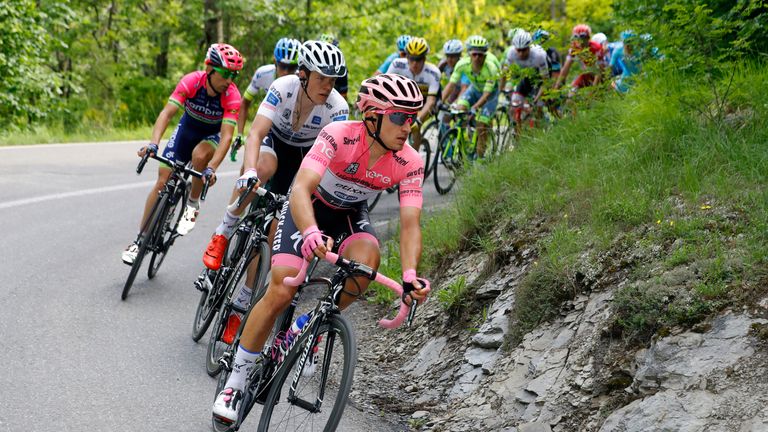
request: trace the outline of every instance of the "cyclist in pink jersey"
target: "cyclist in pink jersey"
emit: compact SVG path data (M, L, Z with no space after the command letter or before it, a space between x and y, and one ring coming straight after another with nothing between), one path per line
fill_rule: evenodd
M163 156L172 161L192 162L194 169L204 173L212 185L216 182L215 171L226 155L234 133L241 102L240 94L233 81L242 69L244 60L240 53L229 44L216 44L210 45L205 58L206 69L184 75L155 122L150 143L137 152L141 158L148 152L157 153L159 143L170 122L181 107L185 112L163 150ZM186 207L177 228L178 234L185 235L194 227L199 210L199 200L202 190L202 181L194 178ZM146 200L144 212L139 225L140 230L171 173L170 166L160 166L157 181ZM138 254L138 237L122 253L122 261L131 266Z
M363 82L358 95L357 105L365 120L332 123L323 128L310 151L304 159L294 181L287 203L283 206L273 247L271 280L267 291L248 316L235 357L231 375L214 402L213 415L221 421L232 422L236 420L245 382L279 313L287 308L297 288L284 286L283 278L297 275L302 259L309 259L314 255L322 257L331 249L348 258L377 269L380 261L379 243L368 218L367 200L369 196L395 184L400 185L400 249L404 283L414 287L413 298L421 302L426 297L425 286L418 280L416 270L422 250L421 232L419 223L422 203L423 164L417 152L406 143L411 126L423 104L423 98L417 84L411 79L395 74L381 74ZM347 283L345 292L359 294L366 289L369 281L363 277ZM338 301L342 310L357 298L344 293Z

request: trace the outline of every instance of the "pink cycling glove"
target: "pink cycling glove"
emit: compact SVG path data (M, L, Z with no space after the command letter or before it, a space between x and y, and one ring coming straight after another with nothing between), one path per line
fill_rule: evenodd
M301 247L301 252L304 258L311 258L314 254L314 249L321 245L324 245L325 243L321 232L316 225L312 225L305 230L302 235L303 237L303 243Z

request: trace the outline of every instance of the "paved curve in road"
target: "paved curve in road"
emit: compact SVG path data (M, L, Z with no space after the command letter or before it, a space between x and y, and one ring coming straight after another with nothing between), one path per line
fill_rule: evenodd
M176 242L155 280L148 281L143 267L126 302L119 297L128 269L118 256L135 235L143 201L156 176L157 162L150 161L141 177L135 175L137 141L116 143L48 145L0 148L0 245L3 255L0 261L0 363L5 371L0 374L0 431L140 431L145 430L208 431L215 381L204 372L205 338L199 343L191 341L190 328L199 293L191 285L202 267L201 256L208 238L219 221L240 163L225 162L219 170L221 182L212 189L194 231ZM348 405L341 431L383 431L404 430L404 426ZM389 219L397 217L397 200L391 195L385 196L371 215L380 232L385 230ZM439 201L431 185L426 188L427 204Z

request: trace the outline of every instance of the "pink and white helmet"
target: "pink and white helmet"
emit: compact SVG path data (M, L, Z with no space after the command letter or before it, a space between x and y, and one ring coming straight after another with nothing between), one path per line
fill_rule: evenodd
M237 49L228 44L220 43L213 43L208 50L206 56L205 64L224 68L231 71L240 71L243 67L244 59Z
M409 111L417 111L421 109L424 103L422 94L416 83L412 80L406 77L395 74L381 74L364 80L361 85L356 104L362 113L373 110L384 110L399 109Z

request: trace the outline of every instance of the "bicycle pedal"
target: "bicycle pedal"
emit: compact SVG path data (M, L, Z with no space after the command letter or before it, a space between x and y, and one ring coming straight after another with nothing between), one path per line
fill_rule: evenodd
M232 367L230 362L229 359L230 356L226 355L229 353L225 353L219 358L218 362L222 367L222 369L228 372L232 372Z

